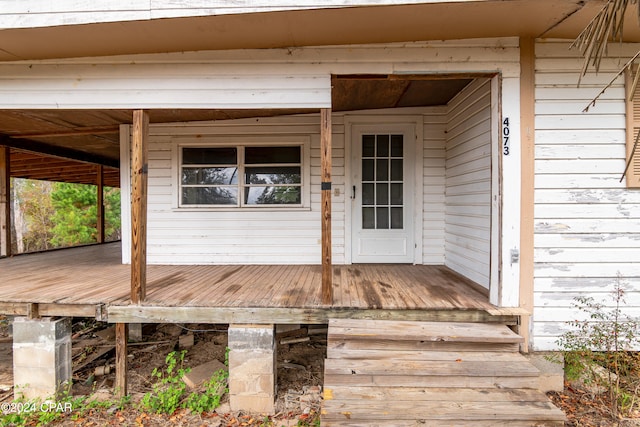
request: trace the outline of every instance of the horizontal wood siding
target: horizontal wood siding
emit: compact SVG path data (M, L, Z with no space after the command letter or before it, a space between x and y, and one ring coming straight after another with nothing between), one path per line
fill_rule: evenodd
M309 48L213 51L88 58L0 63L0 108L15 109L184 108L331 108L331 74L386 74L463 73L501 71L506 76L518 76L516 38L440 42L425 42Z
M626 189L624 181L619 183L625 164L625 121L624 80L620 77L588 113L581 112L620 68L624 62L638 50L638 45L611 45L608 59L604 60L599 74L589 73L577 88L581 59L575 50L569 50L569 44L561 41L549 41L536 43L536 105L534 283L533 346L539 350L555 348L557 336L567 329L566 321L586 317L571 306L576 296L589 296L609 306L613 304L611 292L618 281L627 289L626 303L623 307L624 314L640 316L640 192Z
M238 120L210 123L155 124L150 127L148 224L148 263L153 264L315 264L320 262L320 149L319 114ZM256 142L265 137L272 141L281 138L294 138L310 140L310 207L300 209L224 210L188 208L184 209L177 208L177 144L191 140L200 140L249 139ZM358 117L370 116L385 121L403 120L403 114L412 117L418 114L424 117L424 151L425 155L424 198L424 264L444 264L444 107L382 111L358 112ZM350 162L345 161L344 114L333 114L332 218L333 260L337 265L345 262L346 205L350 196L345 187L346 176ZM123 221L123 246L125 263L129 259L128 246L129 233Z
M457 95L449 104L446 139L446 234L445 253L447 266L473 280L485 287L489 288L490 266L491 218L491 87L489 79L480 79L472 83Z
M423 222L422 226L423 246L423 264L445 264L445 154L446 108L442 107L439 114L424 116L423 143L424 148L423 169Z
M95 0L91 1L67 0L57 0L53 2L44 2L40 0L0 0L0 28L23 28L121 21L142 20L182 17L236 14L344 7L425 3L419 0L259 0L133 0Z

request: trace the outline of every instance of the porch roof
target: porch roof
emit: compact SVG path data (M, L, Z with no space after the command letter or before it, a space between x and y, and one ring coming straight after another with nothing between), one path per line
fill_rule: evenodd
M241 322L274 323L324 323L330 318L375 318L514 322L516 318L512 311L498 309L489 303L485 294L471 281L442 266L404 265L349 265L333 267L334 304L322 305L320 295L321 265L214 265L202 266L148 265L147 297L142 305L130 304L130 266L121 264L120 243L110 243L0 259L3 280L0 284L0 313L26 315L31 304L37 304L39 315L87 316L115 322L188 322L231 323Z

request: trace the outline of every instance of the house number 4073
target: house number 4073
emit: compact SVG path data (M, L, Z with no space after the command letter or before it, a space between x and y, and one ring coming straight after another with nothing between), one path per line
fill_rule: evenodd
M507 117L503 119L502 126L503 148L503 154L506 156L510 154L510 135L509 118Z

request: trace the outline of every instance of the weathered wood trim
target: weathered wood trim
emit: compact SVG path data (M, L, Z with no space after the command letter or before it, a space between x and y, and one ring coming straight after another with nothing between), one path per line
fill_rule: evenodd
M106 321L106 313L103 304L66 304L44 303L37 303L40 316L45 317L81 317L94 318L99 321ZM20 302L0 302L0 314L18 316L28 316L32 303Z
M535 40L529 37L520 39L521 76L520 83L521 137L521 199L520 250L520 280L519 307L532 314L534 300L534 207L535 147ZM531 314L521 316L521 323L518 332L525 340L521 347L521 351L528 352L530 337L530 326Z
M322 227L321 233L322 255L322 303L327 305L332 304L333 297L332 280L332 251L331 228L331 198L332 194L331 183L332 153L332 138L331 109L321 109L321 194L321 207L322 211L321 215Z
M625 162L627 163L625 173L627 188L640 188L640 149L636 143L636 136L640 129L640 93L640 85L634 87L634 83L637 73L640 73L640 69L634 67L635 71L635 76L628 68L625 73L625 102L626 124L626 151Z
M7 146L0 146L0 257L5 256L11 256L11 202L10 179L10 148Z
M148 158L149 117L147 112L143 110L134 110L133 116L131 175L132 186L131 195L131 301L136 304L143 302L146 295L146 238L147 204Z
M9 136L0 134L0 145L4 145L13 148L30 151L42 154L90 163L99 164L115 168L119 168L119 160L113 159L98 155L87 153L72 149L47 144L23 138L13 138Z
M116 395L121 398L128 394L127 385L127 351L128 329L128 325L124 323L117 323L115 331L116 351L116 375L114 387Z
M326 324L331 319L409 320L416 321L486 322L493 322L516 325L518 321L518 316L510 313L504 314L498 312L491 314L484 310L445 310L413 309L409 310L389 309L321 308L258 308L228 307L167 307L163 306L115 305L106 306L108 323L196 323L267 323L286 324L290 323L319 324Z
M104 172L102 164L97 166L96 186L97 198L96 202L97 206L96 216L97 224L96 222L97 234L97 243L103 243L105 239L105 223L104 200Z

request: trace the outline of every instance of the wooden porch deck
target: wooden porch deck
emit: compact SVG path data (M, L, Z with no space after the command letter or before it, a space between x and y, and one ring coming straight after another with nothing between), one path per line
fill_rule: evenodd
M147 271L147 297L142 305L130 305L130 266L121 264L120 243L113 243L0 259L0 314L27 315L36 303L39 315L88 316L111 322L304 323L326 323L329 318L367 318L380 319L484 321L515 322L516 316L508 311L502 311L490 304L474 283L443 266L401 265L350 265L334 266L334 303L329 306L321 304L321 267L317 265L211 265L202 266L149 265Z

